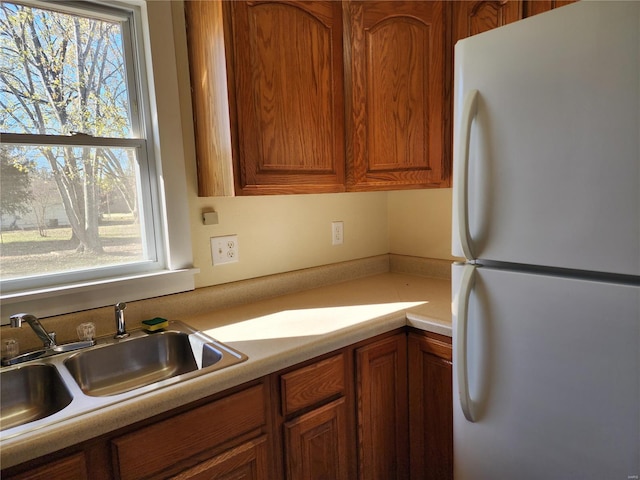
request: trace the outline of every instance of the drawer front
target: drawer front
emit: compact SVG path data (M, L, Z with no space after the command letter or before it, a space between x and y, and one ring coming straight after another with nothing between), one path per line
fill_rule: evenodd
M280 380L282 400L282 411L285 416L314 405L335 395L344 394L345 388L345 363L344 354L340 354L285 374L281 376Z
M250 388L176 416L141 429L113 440L112 445L120 478L124 480L142 478L160 472L181 461L206 450L214 448L219 445L243 434L262 427L266 421L264 388L262 384Z
M1 477L6 480L45 480L66 479L83 480L89 478L84 453L78 453L56 461L54 461L14 476L8 476L3 473Z

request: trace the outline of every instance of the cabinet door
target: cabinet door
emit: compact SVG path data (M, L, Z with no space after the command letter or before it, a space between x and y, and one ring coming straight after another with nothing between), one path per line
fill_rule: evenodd
M454 43L458 40L508 24L523 18L523 8L521 0L478 0L474 1L459 1L453 2L454 6L454 32L453 37Z
M452 388L452 354L451 339L435 334L421 334L411 333L408 338L409 402L409 418L411 473L411 479L438 480L447 480L453 478L453 411Z
M449 185L448 130L445 126L449 116L449 97L447 72L445 68L446 38L449 2L403 1L344 2L347 49L346 95L347 103L347 189L352 190L379 190Z
M408 477L407 364L406 335L402 333L356 349L356 374L359 478L363 480L383 480L404 479Z
M224 7L229 9L231 22L227 54L230 61L230 102L236 193L249 194L310 193L344 191L344 121L342 31L341 8L339 2L270 1L224 2Z
M347 420L345 399L341 398L284 424L285 434L285 458L288 480L318 480L325 479L348 480Z
M267 457L267 444L266 435L243 444L197 465L171 478L175 480L208 480L212 479L221 480L270 480Z
M526 0L524 7L524 16L527 17L548 11L574 2L577 0Z

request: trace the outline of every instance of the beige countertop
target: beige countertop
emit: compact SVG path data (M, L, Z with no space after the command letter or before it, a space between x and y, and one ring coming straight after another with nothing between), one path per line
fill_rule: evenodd
M445 335L451 335L450 280L397 273L383 273L367 277L200 314L176 318L246 354L249 358L243 363L154 391L53 425L0 441L0 466L6 468L106 433L241 384L295 364L406 325Z

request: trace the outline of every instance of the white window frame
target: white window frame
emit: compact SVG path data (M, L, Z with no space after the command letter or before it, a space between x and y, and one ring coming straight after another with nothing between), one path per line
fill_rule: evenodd
M2 307L1 324L7 324L9 315L26 311L41 318L90 309L125 301L134 301L187 291L194 289L194 275L198 270L193 268L189 216L181 122L173 115L160 112L180 112L176 62L174 56L166 54L174 49L171 10L168 2L145 2L141 0L126 1L99 1L83 2L90 14L92 6L99 10L101 4L127 12L132 16L130 21L133 50L133 56L126 55L136 63L137 85L130 85L137 93L138 102L142 108L139 117L147 134L146 140L132 140L142 149L147 150L153 217L145 217L145 224L152 220L155 226L157 262L150 262L134 271L126 265L111 270L105 277L83 281L81 276L73 280L34 288L25 287L18 290L0 292ZM65 137L36 138L31 135L3 135L3 141L32 144L42 141L46 143L65 144ZM17 0L21 3L51 8L53 2L40 2L36 0ZM79 2L69 2L77 13ZM90 137L81 142L87 146L91 144ZM131 140L123 140L122 145L131 146ZM64 12L64 3L54 4ZM152 62L153 53L160 62ZM155 21L150 24L149 16ZM55 278L67 278L63 275Z

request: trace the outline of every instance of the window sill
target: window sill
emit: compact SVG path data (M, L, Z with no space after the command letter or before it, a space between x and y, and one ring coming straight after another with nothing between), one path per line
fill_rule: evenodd
M0 324L7 324L9 316L16 313L27 312L41 318L64 314L101 307L119 302L134 301L194 290L195 286L194 275L200 271L194 267L185 269L171 270L113 278L49 288L5 294L0 295L0 300L2 304L2 317Z

